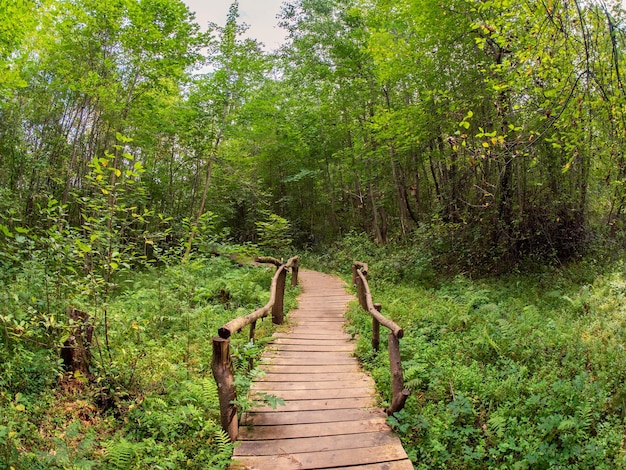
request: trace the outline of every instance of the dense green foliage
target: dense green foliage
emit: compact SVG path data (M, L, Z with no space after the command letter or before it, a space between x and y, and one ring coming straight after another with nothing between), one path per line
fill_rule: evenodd
M496 279L471 279L466 276L432 277L429 273L428 262L417 255L410 258L398 254L401 250L381 249L361 237L350 236L328 256L335 268L345 273L354 257L370 263L369 279L375 301L382 303L384 313L404 327L405 335L400 343L406 385L413 391L405 409L389 418L389 422L400 434L408 453L418 469L451 468L474 469L603 469L626 468L624 441L626 426L624 327L623 311L626 306L626 272L623 262L608 265L590 260L557 269L548 268L539 273L510 275ZM389 404L391 383L385 340L378 355L371 349L371 319L356 304L351 311L349 331L358 336L357 353L378 384L383 404ZM405 260L400 269L398 258Z
M403 344L407 379L415 391L406 411L393 418L415 460L428 468L624 468L623 321L624 298L622 257L626 232L626 99L623 80L626 12L615 2L556 0L522 3L509 0L293 0L284 3L279 19L288 34L283 48L268 54L257 41L243 38L237 2L233 2L223 25L209 24L204 33L182 0L3 0L0 7L0 466L20 468L220 467L232 449L216 425L214 390L208 374L208 339L224 320L260 305L267 291L269 275L230 264L258 253L287 257L295 247L316 249L309 261L326 269L337 268L336 254L371 262L377 297L408 332ZM89 313L94 329L90 374L63 375L61 356L77 325L67 312L72 306ZM388 385L381 359L361 349L383 392ZM257 353L257 347L238 345L242 358ZM355 315L353 330L363 333L364 319ZM498 273L502 278L471 278Z
M128 194L127 205L156 216L129 224L124 237L135 243L164 230L163 218L170 220L171 234L161 240L170 246L185 238L187 258L205 213L211 212L215 226L239 243L258 241L257 224L285 218L293 232L286 237L301 245L325 244L354 229L368 233L379 243L410 239L416 229L444 236L455 261L477 268L507 270L528 257L566 259L583 252L590 239L622 242L625 205L623 147L626 134L623 91L624 13L619 5L571 0L519 4L510 0L457 0L441 3L430 0L295 0L284 5L279 20L288 33L286 44L273 54L264 52L258 42L243 38L236 1L231 7L223 27L211 23L204 34L181 0L117 0L111 4L87 0L11 0L1 9L0 66L3 71L0 112L0 227L33 226L49 198L67 207L63 222L78 227L91 208L82 201L116 184L117 173L142 165L145 192ZM111 162L99 185L88 181L92 162L108 155ZM135 161L124 160L122 153L134 155Z
M81 375L64 375L55 348L45 349L31 340L33 331L42 327L22 322L24 329L3 327L9 347L0 349L0 468L30 469L77 468L226 468L232 452L232 445L220 427L216 385L211 373L211 338L220 326L235 317L248 313L267 302L272 272L263 268L241 267L223 257L197 259L187 264L153 269L134 277L107 305L110 323L108 349L104 348L101 330L92 349L94 360L91 379ZM248 344L246 334L233 337L235 364L239 374L238 385L244 408L246 387L249 382L248 359L258 357L263 340L272 330L271 320L266 320L258 328L256 345ZM2 291L5 297L10 291L15 298L10 308L36 309L36 290L20 278ZM74 302L91 312L97 309L88 296L78 296ZM46 326L50 335L60 328L58 323ZM25 275L33 276L39 267L33 264ZM294 296L290 291L286 306L292 305ZM9 317L4 303L3 318Z

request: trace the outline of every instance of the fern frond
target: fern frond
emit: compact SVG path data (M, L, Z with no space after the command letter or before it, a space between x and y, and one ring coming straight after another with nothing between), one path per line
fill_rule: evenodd
M210 403L214 403L219 400L218 395L218 390L217 385L215 381L212 377L206 377L200 382L201 390L201 396L204 401Z
M491 429L493 433L499 437L503 436L506 429L507 418L500 416L492 416L488 421L489 428Z
M104 444L104 453L106 460L116 468L121 469L127 469L131 467L131 464L136 454L136 450L134 444L122 438L120 441L112 441Z
M229 451L232 444L228 435L227 432L220 428L215 431L215 441L217 445L218 451L220 453L224 453Z

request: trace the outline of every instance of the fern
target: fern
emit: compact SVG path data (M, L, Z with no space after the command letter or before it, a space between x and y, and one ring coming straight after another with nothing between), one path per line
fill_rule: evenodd
M158 396L152 395L147 397L143 404L144 408L154 411L160 410L164 410L168 408L167 402L162 398Z
M232 444L229 437L228 433L219 427L214 433L215 441L217 448L218 453L230 453L231 451Z
M506 339L515 338L519 336L518 330L516 328L511 322L503 318L496 320L502 337Z
M215 381L210 377L206 377L197 382L189 381L185 382L185 386L187 393L186 399L195 403L205 410L209 410L213 408L214 404L218 402L218 390Z
M136 455L136 445L122 438L118 441L112 441L105 444L104 453L106 460L116 468L121 469L129 469Z
M209 377L204 377L200 382L200 395L205 403L214 403L218 401L218 389L216 384L213 378Z
M411 361L407 362L404 374L405 382L405 386L411 390L419 390L425 388L428 382L428 374L429 364L425 362L420 362Z
M488 424L491 431L500 438L503 437L506 430L507 419L506 417L494 415L488 420Z

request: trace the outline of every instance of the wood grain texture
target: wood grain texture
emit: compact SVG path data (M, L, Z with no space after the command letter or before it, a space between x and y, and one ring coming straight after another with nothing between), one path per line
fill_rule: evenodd
M303 291L299 298L299 308L289 314L290 331L275 334L262 359L261 367L266 373L251 386L251 396L261 393L270 394L283 399L285 404L274 409L260 405L242 415L239 442L235 450L231 468L243 470L324 469L336 468L404 470L413 468L398 438L387 425L385 413L376 407L374 381L362 371L354 355L354 339L343 331L344 316L348 303L355 299L346 292L341 281L328 275L301 269L299 273Z

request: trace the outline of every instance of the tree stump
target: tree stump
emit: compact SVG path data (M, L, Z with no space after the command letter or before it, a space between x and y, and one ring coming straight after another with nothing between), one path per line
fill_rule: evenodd
M88 313L69 307L68 314L70 321L70 326L73 330L69 338L65 341L61 350L61 355L65 370L70 371L73 373L79 372L87 377L90 375L89 369L91 357L90 348L93 335L93 329Z

